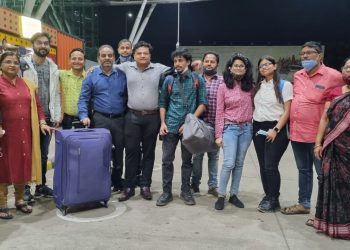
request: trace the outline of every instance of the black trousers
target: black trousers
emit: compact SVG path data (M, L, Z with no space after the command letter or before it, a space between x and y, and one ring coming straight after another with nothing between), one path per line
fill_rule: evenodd
M74 128L84 128L84 125L80 123L80 121L79 117L73 116L66 114L65 113L62 122L62 128L65 129L72 129L73 125L73 121L75 123L74 126Z
M130 188L135 188L136 182L136 178L138 174L140 164L141 154L140 144L142 144L142 165L140 181L140 187L150 187L152 182L152 176L155 157L155 148L160 125L159 113L146 115L136 114L129 111L125 117L125 149L126 153L125 164L125 187Z
M175 158L175 154L177 145L180 140L181 144L181 156L182 160L181 171L181 192L190 192L190 179L192 171L192 155L183 145L181 141L181 135L177 134L168 133L167 135L163 137L162 152L163 150L162 161L162 170L163 192L166 193L172 193L172 183L174 171L174 167L173 162Z
M273 128L277 123L277 121L273 121L261 122L253 121L253 141L259 162L261 179L264 191L266 195L278 198L280 193L279 193L281 182L280 174L278 169L280 161L282 157L288 146L289 141L287 133L285 126L277 135L274 142L266 142L266 136L260 135L256 135L257 131L261 129L267 131Z
M124 117L112 118L108 118L97 112L96 111L93 115L94 127L99 128L105 128L110 130L112 138L112 143L114 147L112 151L112 156L113 166L111 178L113 187L123 188L122 180L123 168L123 159L124 137Z

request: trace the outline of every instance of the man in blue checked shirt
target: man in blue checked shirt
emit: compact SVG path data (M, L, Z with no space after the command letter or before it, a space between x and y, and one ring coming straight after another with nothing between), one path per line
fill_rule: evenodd
M202 77L192 72L190 67L192 60L192 56L187 49L177 49L172 53L171 57L173 61L176 72L176 76L168 76L164 81L159 102L161 123L160 134L163 138L162 174L163 188L163 192L157 201L157 206L164 206L173 200L172 191L173 165L173 161L175 157L175 152L178 141L182 139L183 126L187 113L194 113L198 118L206 109L207 102L205 82ZM190 180L192 169L192 155L181 143L182 159L182 167L181 165L182 179L181 192L180 197L186 205L195 205L195 201L190 190Z
M123 167L123 154L124 116L126 108L127 94L127 85L125 73L118 69L112 67L115 60L115 56L113 48L109 45L102 45L98 51L98 61L100 66L95 69L84 79L78 104L78 112L81 122L86 126L90 126L91 121L88 116L88 104L91 99L93 102L93 116L94 126L98 128L105 128L110 130L112 137L112 142L115 147L112 156L114 169L118 169ZM122 185L121 181L122 181L120 174L112 178L120 182L118 184ZM115 173L119 173L117 170Z

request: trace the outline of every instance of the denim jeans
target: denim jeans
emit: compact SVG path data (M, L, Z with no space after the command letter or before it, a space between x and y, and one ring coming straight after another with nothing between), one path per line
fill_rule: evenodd
M162 170L163 192L166 193L172 193L172 182L174 171L174 167L173 162L175 158L175 153L177 144L180 139L181 141L181 136L177 134L168 133L167 135L163 137L162 152L163 150L162 161ZM181 174L182 181L181 190L183 192L190 192L190 179L192 171L192 164L191 162L192 158L192 154L184 147L181 142L181 155L182 159Z
M208 160L208 174L209 178L208 181L208 185L209 189L214 188L218 186L217 176L218 168L219 152L219 148L218 150L211 152L207 152ZM192 184L192 185L197 186L199 187L202 176L202 168L204 153L194 155L193 160Z
M252 123L245 123L243 124L225 124L223 134L223 148L224 158L223 165L221 170L219 186L219 194L225 196L228 182L232 172L232 178L231 182L230 195L237 195L239 188L240 181L242 173L244 161L247 151L252 140Z
M293 141L291 143L296 163L298 169L299 177L299 196L298 203L307 208L311 208L311 199L313 184L313 163L315 166L316 172L319 178L321 174L321 161L315 158L313 151L314 143L305 143Z

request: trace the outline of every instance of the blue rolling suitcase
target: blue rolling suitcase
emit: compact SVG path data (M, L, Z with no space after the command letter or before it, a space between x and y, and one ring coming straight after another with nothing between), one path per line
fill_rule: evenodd
M109 169L110 165L112 145L111 136L109 130L100 128L88 129L66 130L56 131L55 136L56 140L55 151L54 190L54 199L57 206L65 216L69 207L80 205L92 202L103 202L106 207L111 196L111 178Z

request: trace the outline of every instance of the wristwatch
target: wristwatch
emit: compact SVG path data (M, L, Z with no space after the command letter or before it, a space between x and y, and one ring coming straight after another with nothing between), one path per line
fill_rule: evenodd
M280 129L276 127L274 127L273 130L277 133L281 132L280 131Z

